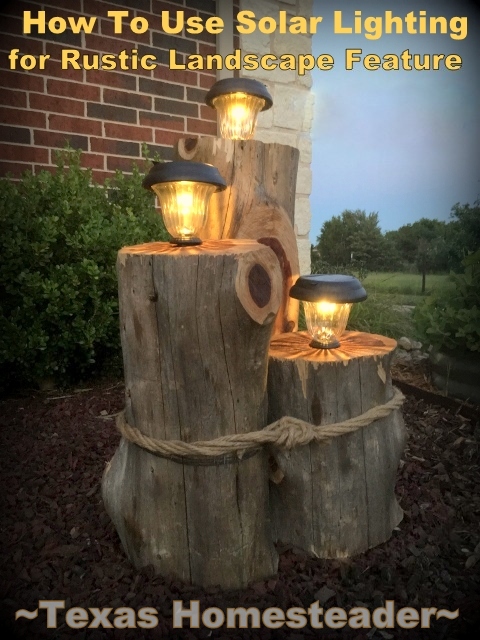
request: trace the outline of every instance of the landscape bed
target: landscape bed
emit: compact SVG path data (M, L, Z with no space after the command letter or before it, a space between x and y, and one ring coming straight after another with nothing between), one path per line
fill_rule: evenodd
M8 637L35 638L291 638L295 640L318 636L319 632L307 626L299 632L283 628L273 631L266 629L172 630L172 600L199 600L201 609L213 607L307 607L318 599L324 608L364 606L372 610L391 598L397 608L403 606L460 609L459 621L438 620L430 630L322 630L321 638L384 638L450 640L466 638L479 623L480 597L480 540L477 528L480 516L479 463L480 427L475 409L468 419L441 406L408 396L403 410L409 439L398 473L397 494L405 515L390 541L354 558L342 560L316 560L287 545L279 546L280 558L278 575L240 591L223 592L216 588L199 589L169 578L155 576L149 567L139 572L129 564L113 526L105 512L100 493L100 484L105 465L111 458L119 441L113 417L123 406L123 384L113 383L82 390L29 393L1 402L0 425L1 450L2 514L1 543L3 547L0 596L3 626L11 631ZM156 607L160 624L152 631L107 629L70 630L59 613L58 629L46 629L44 612L35 621L13 620L16 609L36 609L40 599L65 600L65 607Z

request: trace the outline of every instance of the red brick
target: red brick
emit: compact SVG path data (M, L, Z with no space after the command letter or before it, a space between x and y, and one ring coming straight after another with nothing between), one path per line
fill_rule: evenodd
M140 43L149 45L151 42L151 31L152 25L157 18L149 14L139 14L148 20L149 24L149 28L144 34L138 34L131 31L128 20L124 20L124 26L122 34L118 34L114 32L114 24L113 19L101 19L101 31L102 35L109 37L117 38L121 37L123 40L128 41L129 45L127 46L134 46L134 43ZM130 15L130 20L134 17L132 13Z
M204 89L194 88L187 88L187 101L191 102L195 102L205 104L205 98L208 92Z
M16 16L15 17L11 16L1 16L0 29L1 32L7 34L17 36L23 36L23 23L21 18Z
M101 0L84 0L83 7L84 15L92 15L104 18L108 18L107 13L109 11L129 11L129 19L132 19L135 15L133 7L127 7L121 3L118 5L106 3ZM148 11L150 4L149 0L132 0L131 4L138 8ZM128 19L124 18L123 20L124 24L124 32L129 26Z
M202 105L200 108L200 116L201 120L217 122L217 114L216 110L206 105Z
M48 149L29 146L25 146L9 144L0 144L0 157L5 160L9 161L40 162L48 162Z
M184 132L184 118L162 114L155 112L139 112L139 121L141 126L145 126L156 127L164 129L169 129Z
M16 127L5 125L0 125L0 140L4 142L23 144L31 144L31 129L24 127Z
M130 50L135 47L130 43L126 43L124 39L121 39L121 35L117 35L116 38L109 38L104 36L92 34L85 34L85 48L96 53L101 52L109 52L118 55L121 51L126 49L128 54L130 55Z
M208 43L215 46L216 40L216 35L208 32L205 29L202 33L198 34L189 34L187 33L185 37L191 40L198 42L198 43L203 42ZM210 17L203 13L204 21Z
M72 115L83 116L85 113L85 103L81 101L67 99L59 97L41 94L31 93L30 96L30 108L51 112L65 113Z
M130 125L125 125L114 123L105 123L105 135L109 138L113 138L143 142L151 142L153 138L152 134L152 130L148 128Z
M61 63L53 60L49 60L46 66L45 75L52 76L56 78L60 78L63 80L68 80L78 82L84 82L84 69L73 69L69 67L66 69L62 69Z
M216 123L212 122L205 122L199 119L187 118L187 133L195 133L207 135L217 136L217 127Z
M152 108L152 98L149 96L109 89L103 89L103 102L115 105L118 105L140 109L144 109L148 110Z
M155 134L155 143L167 145L174 145L182 136L183 138L183 133L164 130L156 129Z
M92 173L93 178L97 183L102 184L103 184L106 179L109 178L113 177L113 172L102 171L94 169Z
M82 166L87 167L93 169L104 169L105 159L104 155L89 153L82 153L81 158L81 162Z
M16 89L20 89L33 91L42 92L44 88L44 80L43 76L30 75L24 72L23 73L19 73L11 71L7 71L2 73L1 81L2 87L8 87Z
M92 53L85 48L75 47L68 47L62 44L61 45L50 42L46 42L46 53L50 55L50 60L62 60L62 52L66 49L74 49L80 53L80 56L88 53L90 54ZM77 63L81 64L81 56Z
M154 15L158 16L158 26L160 30L161 24L160 19L161 11L171 11L170 20L170 25L173 26L175 22L176 11L183 10L184 12L185 21L190 17L196 16L197 12L189 8L179 7L179 5L174 2L170 3L162 1L156 0L152 0L152 11Z
M29 110L13 109L4 107L0 107L0 121L6 124L11 124L31 127L46 128L46 114L42 112L37 112Z
M0 104L13 107L22 108L27 108L27 96L26 92L18 91L13 91L1 88L3 89L0 92Z
M60 148L65 148L68 142L72 147L77 149L88 150L88 139L86 136L42 130L34 130L34 144L38 146L42 146Z
M24 172L32 170L32 164L23 164L19 163L7 162L0 161L0 176L5 177L7 174L11 174L15 178L20 178Z
M151 156L153 156L155 153L159 155L160 159L165 161L170 160L175 160L175 152L173 146L151 145L147 145ZM159 214L161 213L159 208L156 209Z
M202 88L210 89L216 81L216 72L212 71L211 75L207 75L203 73L199 74L199 83Z
M12 49L19 49L20 51L19 55L26 54L39 55L43 53L44 49L42 40L38 40L27 36L25 37L17 37L1 33L0 42L0 50L5 51L9 53ZM1 30L2 23L0 20L0 32Z
M48 7L49 6L57 7L61 9L65 8L66 4L66 0L45 0L44 4ZM69 13L80 13L80 15L84 15L88 17L88 14L84 14L81 10L80 3L74 4L69 2L68 7ZM74 5L70 8L71 3Z
M118 169L125 172L132 172L134 162L133 158L126 158L114 156L108 156L107 159L107 169L114 171ZM140 162L141 160L139 157L138 159Z
M155 98L155 110L162 113L171 114L183 115L192 117L196 117L198 114L198 104L175 100L170 100L163 98Z
M112 87L135 91L136 89L136 76L128 73L129 72L119 73L113 71L95 70L86 71L86 78L88 83L111 86Z
M155 96L163 96L175 99L182 100L184 99L185 93L184 87L178 84L175 84L144 78L139 79L139 90L140 92Z
M100 88L82 83L66 82L62 80L48 79L47 84L47 93L50 95L64 96L68 98L74 98L95 101L100 101Z
M218 52L216 50L216 46L202 43L199 43L199 53L203 56L210 55L214 55Z
M152 31L152 43L154 47L167 50L174 49L180 53L187 54L193 54L197 53L197 42L198 41L175 35L166 34L163 32Z
M50 114L48 117L48 126L50 130L56 130L82 134L87 135L102 135L102 122L85 118L79 118L54 114Z
M154 78L165 81L177 83L184 85L197 86L198 82L198 75L196 72L185 70L179 70L171 69L167 66L163 65L158 65L153 71Z
M199 11L204 11L209 13L204 15L208 18L208 15L214 15L216 7L215 0L186 0L185 4L190 7Z
M91 138L90 141L92 151L99 152L105 154L138 157L140 156L140 145L135 142L120 140L112 140L104 138Z
M137 111L133 109L128 108L96 103L87 103L87 116L91 118L96 118L104 121L108 120L126 123L137 124Z

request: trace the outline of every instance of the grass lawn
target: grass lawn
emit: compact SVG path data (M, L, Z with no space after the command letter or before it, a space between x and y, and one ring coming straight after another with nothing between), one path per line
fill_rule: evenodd
M422 278L421 274L396 272L380 272L376 273L369 273L363 283L366 289L369 294L387 295L394 304L414 305L421 301L422 297L421 290ZM439 287L445 286L448 276L445 274L427 274L426 279L426 295Z

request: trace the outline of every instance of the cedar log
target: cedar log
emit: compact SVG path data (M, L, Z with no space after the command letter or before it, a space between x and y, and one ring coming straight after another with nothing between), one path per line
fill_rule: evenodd
M404 515L394 495L397 468L405 443L405 430L401 411L395 410L387 417L351 433L335 437L327 444L314 443L283 452L275 450L274 457L279 468L272 476L279 483L271 482L271 510L275 541L290 543L317 557L340 558L360 553L387 540ZM310 337L304 332L275 336L271 341L268 381L269 410L268 423L288 414L316 425L330 424L360 415L369 409L387 402L393 395L390 371L391 358L396 345L394 340L378 335L355 332L345 332L339 348L326 350L310 348Z
M184 160L192 160L211 164L218 169L228 186L225 191L214 194L211 199L208 220L199 236L203 239L238 238L254 239L271 247L277 256L283 275L283 291L281 307L274 325L273 334L296 331L298 319L298 300L289 297L288 293L299 275L298 252L294 227L296 183L299 155L298 149L290 146L274 143L269 144L254 140L242 141L206 137L182 139L177 143L177 157Z
M126 391L126 422L153 438L191 442L211 439L230 433L241 433L264 428L267 416L266 389L269 340L282 293L282 278L277 259L271 249L255 241L207 241L199 247L177 247L163 242L124 248L119 252L117 264L119 284L120 320ZM238 588L276 573L277 558L271 538L268 510L268 471L264 450L240 461L233 456L222 464L188 464L157 456L123 439L105 473L102 487L105 506L116 527L128 557L137 568L150 564L162 575L171 575L195 584Z

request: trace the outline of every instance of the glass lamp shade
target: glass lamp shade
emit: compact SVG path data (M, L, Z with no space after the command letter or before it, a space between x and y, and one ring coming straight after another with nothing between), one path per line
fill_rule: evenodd
M339 339L345 330L352 305L351 303L338 304L333 302L323 301L317 302L303 302L304 306L307 329L312 339L311 346L314 347L328 349L340 346Z
M159 201L165 226L167 230L173 238L176 244L193 244L206 221L210 197L217 190L215 185L189 181L157 183L151 186Z
M213 106L217 109L219 117L220 134L222 138L237 140L245 140L250 139L254 136L258 114L263 108L266 102L261 98L240 92L222 95L212 100Z
M350 312L353 303L365 300L367 296L366 291L354 276L336 275L314 275L300 276L290 291L290 296L303 301L308 333L312 339L310 346L314 348L330 349L340 347L340 339L345 330Z
M206 104L218 110L220 134L224 138L238 140L246 140L253 137L255 130L258 113L270 108L273 103L272 99L265 85L259 81L249 78L225 78L215 83L206 95Z
M194 245L201 244L201 240L197 236L204 225L207 217L210 198L215 191L220 191L226 189L226 183L214 166L204 163L181 161L155 164L143 181L144 188L151 189L157 195L165 225L172 238L171 243L179 245Z

